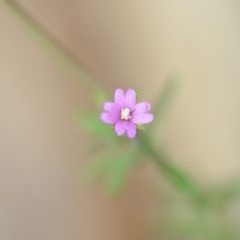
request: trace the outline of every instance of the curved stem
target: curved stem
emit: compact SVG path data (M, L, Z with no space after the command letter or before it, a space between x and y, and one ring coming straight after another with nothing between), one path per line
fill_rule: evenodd
M143 136L139 134L138 141L139 142L141 146L140 148L145 154L150 156L155 162L160 169L162 169L168 179L177 187L181 190L183 191L193 198L198 201L201 201L205 195L205 193L198 184L197 182L196 182L189 176L173 164L171 160L163 151L157 152L153 145L153 144L149 138L145 135L143 138Z
M72 77L83 80L87 85L90 85L95 88L104 87L103 89L107 89L106 86L102 86L99 82L95 80L93 76L89 74L86 67L80 67L79 61L71 54L58 42L44 29L16 2L11 0L2 0L11 11L25 29L44 50ZM83 66L83 64L80 65Z

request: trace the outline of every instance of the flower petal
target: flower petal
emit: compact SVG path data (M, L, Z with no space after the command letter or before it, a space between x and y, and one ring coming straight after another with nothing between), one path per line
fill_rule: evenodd
M115 125L115 131L119 136L124 134L126 131L126 121L117 121Z
M136 131L137 133L136 128L135 124L129 121L127 121L126 124L127 134L129 138L134 138L136 135Z
M141 114L133 115L131 121L136 124L144 124L152 122L152 121L154 117L152 114L147 113L143 113Z
M147 102L143 102L139 103L135 105L135 109L132 114L132 116L142 113L144 113L150 110L151 109L151 105Z
M134 108L136 103L136 94L135 90L131 89L128 89L126 93L125 106L126 107L130 108Z
M120 117L120 114L121 108L119 104L111 102L105 102L103 105L103 109L106 111L110 112L114 114L118 114Z
M122 89L116 89L114 99L115 99L115 103L117 103L121 105L123 105L125 101L125 95Z
M105 113L107 112L103 113L102 112L101 117L100 115L102 121L108 124L115 124L119 119L118 115L110 113Z

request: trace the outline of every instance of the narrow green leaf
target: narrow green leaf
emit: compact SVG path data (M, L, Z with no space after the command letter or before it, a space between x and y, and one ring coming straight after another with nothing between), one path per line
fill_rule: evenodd
M217 189L213 190L213 197L215 197L218 202L223 203L229 203L229 202L240 198L240 180L239 178L227 184L226 183L224 187L221 187Z
M107 177L107 174L109 170L112 163L112 159L108 158L104 158L106 159L99 159L87 164L88 165L84 166L81 172L81 176L85 179L87 183L96 183L103 179Z
M175 77L171 76L167 81L163 89L155 103L152 111L154 115L154 121L151 125L153 130L155 125L156 124L161 125L166 116L166 114L169 108L171 101L172 101L178 87L178 84L176 80L175 81Z
M140 124L136 124L137 129L145 131L145 127L144 126Z
M179 84L178 83L175 76L171 76L167 81L155 104L153 108L153 112L154 114L158 119L159 120L164 117L164 113L165 115L167 108L168 110L168 106L176 93L176 91L178 87Z
M110 128L109 125L105 124L100 120L100 116L96 116L96 115L85 111L81 111L83 112L77 113L74 117L74 122L82 128L83 128L93 133L100 134L107 134L107 132Z
M111 99L106 92L103 91L99 89L97 90L96 91L93 97L94 101L94 102L98 108L99 107L101 109L102 109L103 103L109 101L107 102L111 101Z
M134 157L130 155L123 155L121 156L116 158L113 162L109 169L109 172L108 177L106 183L107 190L111 196L117 195L122 191L124 186L125 186L127 178L133 167L135 162L136 162L136 159L132 158Z

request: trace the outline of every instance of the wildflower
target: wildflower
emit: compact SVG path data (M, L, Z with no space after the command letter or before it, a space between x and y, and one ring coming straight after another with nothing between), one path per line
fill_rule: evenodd
M146 124L151 122L154 118L152 114L147 113L151 107L148 102L144 102L136 103L136 92L132 89L128 89L125 95L122 89L116 89L114 98L116 102L105 102L103 105L103 109L107 112L101 113L101 120L106 123L114 125L115 132L120 136L127 132L128 138L134 138L136 135L136 129L138 124Z

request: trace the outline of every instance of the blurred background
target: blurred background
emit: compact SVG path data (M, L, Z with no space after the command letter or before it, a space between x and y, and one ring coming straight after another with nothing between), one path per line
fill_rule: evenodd
M164 127L164 144L175 158L175 162L189 173L204 186L211 187L225 182L239 175L240 169L240 81L240 2L235 0L186 1L166 0L145 1L141 0L102 1L92 0L17 0L21 5L49 32L78 58L100 81L105 83L113 92L118 87L126 89L130 87L140 91L142 98L152 103L157 98L170 74L176 74L179 78L180 87L168 114ZM22 28L1 1L0 6L0 194L0 239L7 240L61 240L65 239L104 240L131 240L162 239L150 233L148 226L151 221L151 215L163 207L155 191L162 180L158 172L150 165L138 168L131 175L124 193L116 199L109 198L99 186L93 187L85 186L79 179L79 170L90 158L85 150L94 137L79 129L72 122L73 113L82 106L91 109L93 90L82 82L72 81L62 70L31 38ZM229 221L240 225L240 207L236 205L230 210Z

